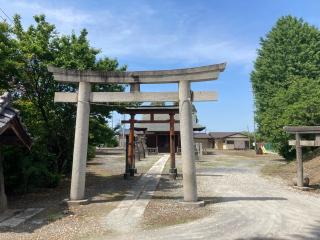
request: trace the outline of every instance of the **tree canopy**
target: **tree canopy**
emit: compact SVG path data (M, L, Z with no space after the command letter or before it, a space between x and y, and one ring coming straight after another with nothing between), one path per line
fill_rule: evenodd
M287 158L290 154L290 149L288 145L288 135L283 132L283 126L288 125L318 125L320 122L320 100L319 96L320 90L320 34L319 29L303 21L292 16L286 16L279 19L273 28L266 36L260 40L260 47L251 76L256 108L255 117L258 127L259 134L267 141L271 142L278 152Z
M35 24L23 29L20 16L16 14L12 26L2 21L0 25L0 86L2 90L11 92L14 97L13 106L18 109L23 120L33 140L33 145L30 153L22 148L18 151L8 147L5 152L5 159L15 159L11 161L5 161L7 189L20 189L25 190L30 186L54 186L58 183L61 176L70 173L72 158L74 135L76 106L74 104L54 103L54 92L61 91L76 91L77 86L73 84L62 84L54 81L52 74L47 69L48 64L63 68L82 70L86 69L116 71L124 71L127 66L119 66L117 59L110 59L106 57L98 58L101 51L90 46L87 36L88 32L84 29L78 34L60 35L54 25L47 22L44 15L34 16ZM108 127L107 120L110 116L110 111L118 108L103 106L92 106L90 117L90 128L89 145L94 146L100 144L115 145L114 130ZM117 85L101 84L92 86L94 91L123 91L125 86Z

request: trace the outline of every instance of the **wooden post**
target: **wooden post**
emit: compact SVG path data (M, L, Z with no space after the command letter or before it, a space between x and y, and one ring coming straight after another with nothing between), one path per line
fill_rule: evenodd
M134 143L134 120L135 114L131 114L130 117L130 128L129 139L128 154L128 158L129 172L130 176L134 176L134 150L135 152Z
M297 185L298 187L302 187L304 186L303 181L304 180L303 173L303 166L302 155L301 142L300 144L301 138L299 133L296 133L296 152L297 170Z
M174 113L170 113L169 116L170 114L170 160L171 158L170 164L170 168L169 173L171 177L171 178L176 179L177 173L176 165L175 160L175 135L174 124L175 122L174 117Z
M127 179L129 175L129 168L130 170L129 161L129 136L125 136L126 141L125 142L126 157L125 160L126 161L125 164L125 168L124 179Z
M143 134L142 142L143 154L143 158L146 158L148 156L146 144L146 129Z
M3 174L2 155L0 155L0 214L6 210L7 208L7 198L5 193L4 176Z

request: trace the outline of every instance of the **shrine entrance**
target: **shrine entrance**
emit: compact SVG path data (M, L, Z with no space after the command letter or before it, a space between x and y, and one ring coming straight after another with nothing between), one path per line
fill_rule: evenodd
M124 120L120 123L125 124L130 124L130 129L128 147L128 156L126 162L126 171L124 175L126 179L128 175L133 176L136 171L135 166L135 161L134 152L135 154L134 137L135 123L146 124L168 124L168 129L169 135L156 135L154 140L152 139L155 144L156 152L161 152L162 149L158 149L158 145L163 148L167 148L170 152L170 157L171 161L169 173L171 177L175 179L177 175L177 171L175 161L176 144L175 137L175 123L180 123L180 121L175 120L174 116L179 113L179 107L175 106L139 106L141 107L127 108L125 110L119 111L123 114L130 114L130 120ZM149 120L135 120L135 115L139 114L149 114ZM168 115L167 119L161 120L155 119L155 115ZM145 133L148 128L143 128Z
M49 66L48 70L53 73L54 79L59 82L74 83L79 83L78 92L56 92L54 102L62 102L77 103L76 125L73 158L72 174L70 196L70 202L78 202L85 201L85 183L89 125L90 103L102 103L119 102L123 103L142 102L179 102L182 165L183 183L184 201L193 203L198 201L196 178L195 159L192 123L192 101L217 101L217 93L208 91L191 92L191 82L206 81L214 80L218 79L220 72L224 71L226 64L222 64L218 64L192 68L170 70L119 72L66 70ZM178 83L179 88L179 92L140 92L140 84L150 84L153 83ZM130 84L131 88L131 92L91 92L91 84Z

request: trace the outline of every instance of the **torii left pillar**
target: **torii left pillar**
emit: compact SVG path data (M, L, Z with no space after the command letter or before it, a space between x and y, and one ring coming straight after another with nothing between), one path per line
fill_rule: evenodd
M90 83L84 82L79 82L78 98L77 103L77 110L76 121L75 136L73 158L72 174L71 185L70 198L70 202L83 201L87 201L84 199L85 189L86 167L87 158L88 138L89 125L90 105L90 99L91 87Z

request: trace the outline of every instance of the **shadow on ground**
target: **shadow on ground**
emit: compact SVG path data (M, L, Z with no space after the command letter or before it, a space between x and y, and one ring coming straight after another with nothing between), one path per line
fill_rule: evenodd
M41 228L46 225L51 224L70 215L78 215L61 201L69 197L70 185L70 179L66 177L59 186L53 189L39 189L36 191L22 195L9 196L9 208L14 209L39 208L44 208L44 211L14 228L0 228L0 234L6 232L25 233L32 233L37 229ZM89 209L92 205L101 203L116 202L122 201L126 197L135 197L134 192L129 191L138 181L145 172L141 172L135 176L128 179L123 179L123 174L119 174L122 170L123 166L112 165L113 163L109 162L110 164L107 170L102 166L106 163L99 157L97 161L89 161L87 165L92 168L86 175L86 197L90 200L89 204L80 208ZM172 180L167 179L168 183L164 185L163 191L168 191L174 187L169 182Z
M303 229L307 230L305 231L309 235L305 236L307 235L297 234L293 234L289 236L293 238L291 239L299 239L303 240L307 239L314 240L319 240L320 238L320 220L314 223L315 224L311 224L307 227Z
M320 238L320 221L315 222L317 223L312 224L304 229L306 233L307 234L292 234L287 237L290 237L285 239L289 239L306 240L304 239L313 240L319 240ZM235 240L285 240L282 238L264 237L253 237L251 238L239 238Z
M199 200L204 201L206 205L211 204L227 202L242 201L284 201L288 200L287 198L277 197L213 197L207 196L209 197L199 197ZM183 198L183 196L177 196L173 197L165 196L153 196L153 199L163 199L182 200Z
M267 237L254 237L250 238L238 238L234 240L284 240L283 238L279 238Z

